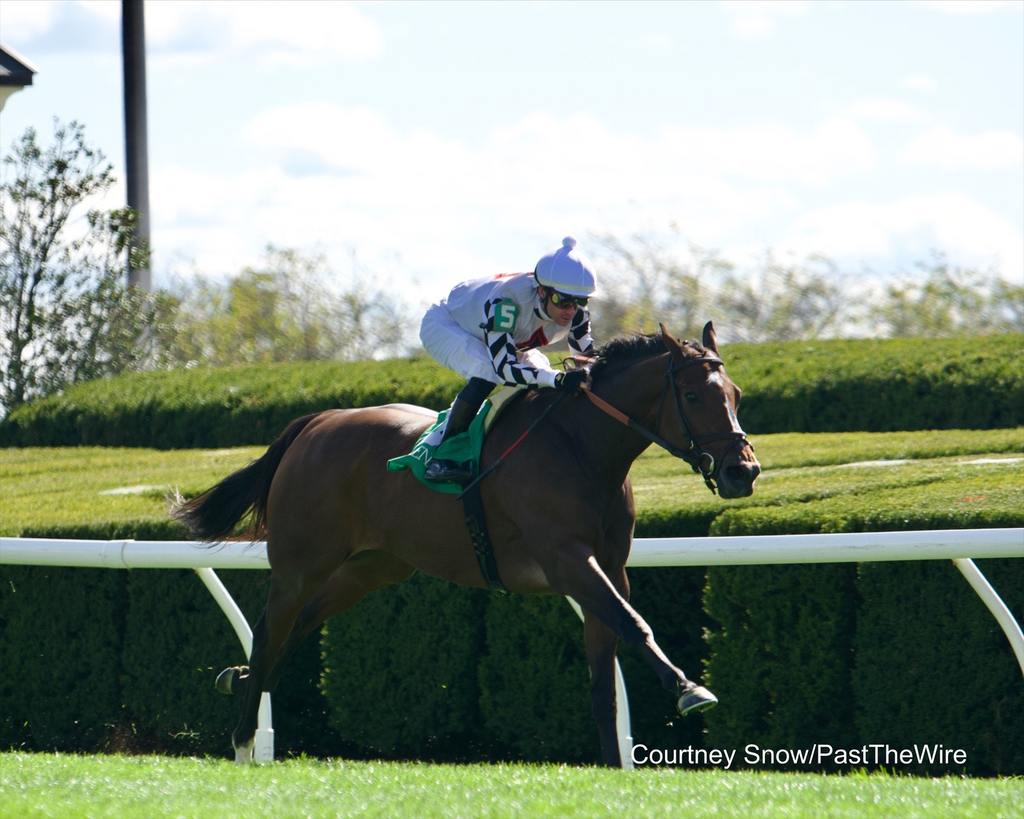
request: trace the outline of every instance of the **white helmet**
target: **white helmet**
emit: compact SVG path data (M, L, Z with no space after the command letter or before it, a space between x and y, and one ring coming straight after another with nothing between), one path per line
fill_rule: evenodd
M590 262L575 250L576 240L571 236L563 238L562 247L556 251L541 258L535 268L534 275L537 281L541 285L569 295L584 297L592 296L596 289L596 277Z

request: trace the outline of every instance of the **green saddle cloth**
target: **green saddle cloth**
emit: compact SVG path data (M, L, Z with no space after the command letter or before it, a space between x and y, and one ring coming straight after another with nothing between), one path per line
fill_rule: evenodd
M484 427L487 416L491 409L491 400L485 400L481 406L466 432L454 436L439 446L429 442L432 435L444 423L449 411L445 410L440 413L436 422L419 437L411 451L407 454L391 459L387 463L387 471L392 472L409 469L418 480L431 490L448 494L461 494L463 486L454 482L428 481L424 479L424 471L431 458L435 457L458 462L472 462L474 472L478 472L484 436ZM434 435L435 440L440 435Z

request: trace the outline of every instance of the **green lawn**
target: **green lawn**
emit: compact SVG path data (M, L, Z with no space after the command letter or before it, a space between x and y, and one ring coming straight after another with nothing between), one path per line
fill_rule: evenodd
M874 774L828 775L662 769L646 769L633 772L564 766L504 764L465 766L300 759L244 768L222 760L142 756L135 757L0 753L0 817L154 817L313 816L452 817L600 817L604 816L829 817L1019 817L1022 784L1020 779L983 780L952 777L928 779Z
M167 517L168 495L177 488L186 493L197 492L262 454L264 447L209 450L164 451L130 448L63 448L0 449L0 535L15 536L27 527L38 528L79 523L87 524L162 519Z
M632 473L640 517L682 511L710 517L770 507L801 508L815 501L843 505L846 499L878 498L878 507L906 495L908 504L920 505L926 488L936 487L936 504L949 506L966 497L965 510L984 525L988 513L1008 514L1024 506L1024 428L1015 429L926 432L785 434L758 436L755 441L764 472L751 499L723 501L711 495L688 467L659 449L651 448L637 461ZM263 453L263 447L165 451L131 448L68 448L0 449L0 535L9 536L52 527L165 520L171 491L194 494Z

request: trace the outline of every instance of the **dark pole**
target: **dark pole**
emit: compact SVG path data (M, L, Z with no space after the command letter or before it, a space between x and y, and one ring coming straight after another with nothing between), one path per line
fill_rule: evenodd
M151 277L149 261L150 235L147 142L145 47L143 0L122 0L122 37L126 163L127 206L136 212L137 221L135 233L138 246L143 249L145 261L137 268L128 260L128 283L144 290L151 290Z

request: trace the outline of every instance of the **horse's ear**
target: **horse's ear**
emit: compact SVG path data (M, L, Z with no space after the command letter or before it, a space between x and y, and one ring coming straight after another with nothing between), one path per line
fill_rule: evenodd
M659 327L661 332L662 337L667 349L671 352L682 353L681 345L678 342L669 332L663 323L659 323Z
M717 336L712 321L708 321L703 329L702 338L702 342L704 347L712 351L716 355L720 355L717 346Z

